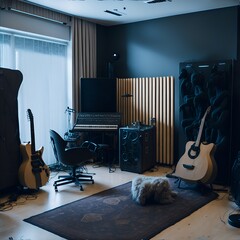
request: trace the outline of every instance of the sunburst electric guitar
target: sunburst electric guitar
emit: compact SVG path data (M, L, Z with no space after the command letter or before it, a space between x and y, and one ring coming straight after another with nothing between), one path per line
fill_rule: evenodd
M19 181L21 185L30 189L38 189L43 186L48 182L50 173L48 166L46 165L42 159L43 147L36 151L35 148L35 141L34 126L33 115L30 109L27 110L27 111L30 122L31 139L31 143L23 144L20 145L20 149L23 159L23 161L19 169L18 175L19 177Z
M206 183L212 183L216 176L217 170L216 163L214 157L215 145L212 143L207 144L201 143L201 138L204 125L207 114L211 111L211 107L208 107L201 121L201 122L196 142L192 141L187 142L185 148L185 152L178 162L175 171L172 175L179 177L180 179L199 182Z

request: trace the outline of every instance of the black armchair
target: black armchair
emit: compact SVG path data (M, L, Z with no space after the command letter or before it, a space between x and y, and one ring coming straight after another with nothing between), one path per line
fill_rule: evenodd
M91 159L94 158L94 153L87 147L82 146L78 147L68 148L67 145L68 141L65 141L58 133L53 130L50 130L50 137L52 144L54 154L58 162L66 166L71 167L71 171L70 175L62 176L57 177L62 179L60 179L55 181L53 185L55 188L56 193L58 190L57 186L65 185L70 183L74 183L79 186L80 186L80 190L84 191L83 190L83 186L82 188L81 182L91 182L93 185L94 181L92 175L77 173L77 169L84 166L85 163Z

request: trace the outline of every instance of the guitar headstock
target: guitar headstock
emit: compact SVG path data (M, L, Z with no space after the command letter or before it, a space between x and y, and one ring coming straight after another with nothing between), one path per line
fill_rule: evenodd
M27 116L28 118L32 123L33 119L33 115L31 110L29 109L27 109Z
M204 123L205 119L207 115L211 110L211 106L209 106L206 110L202 119L201 118L201 123Z
M208 113L210 113L211 109L211 106L209 106L206 111Z
M209 106L206 110L204 115L203 118L204 120L206 118L207 114L209 114L211 110L211 106Z

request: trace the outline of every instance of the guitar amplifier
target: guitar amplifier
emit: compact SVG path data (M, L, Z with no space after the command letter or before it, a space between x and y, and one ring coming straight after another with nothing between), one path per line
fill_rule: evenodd
M135 124L125 127L119 128L119 152L120 170L138 173L142 173L154 167L156 163L156 145L155 141L156 137L156 131L154 126L151 126L139 124Z

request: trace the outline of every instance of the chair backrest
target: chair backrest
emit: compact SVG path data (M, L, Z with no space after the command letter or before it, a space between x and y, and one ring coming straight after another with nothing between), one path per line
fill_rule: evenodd
M50 130L50 138L52 143L54 154L58 162L64 162L65 150L67 142L65 141L64 140L58 133L53 130Z

